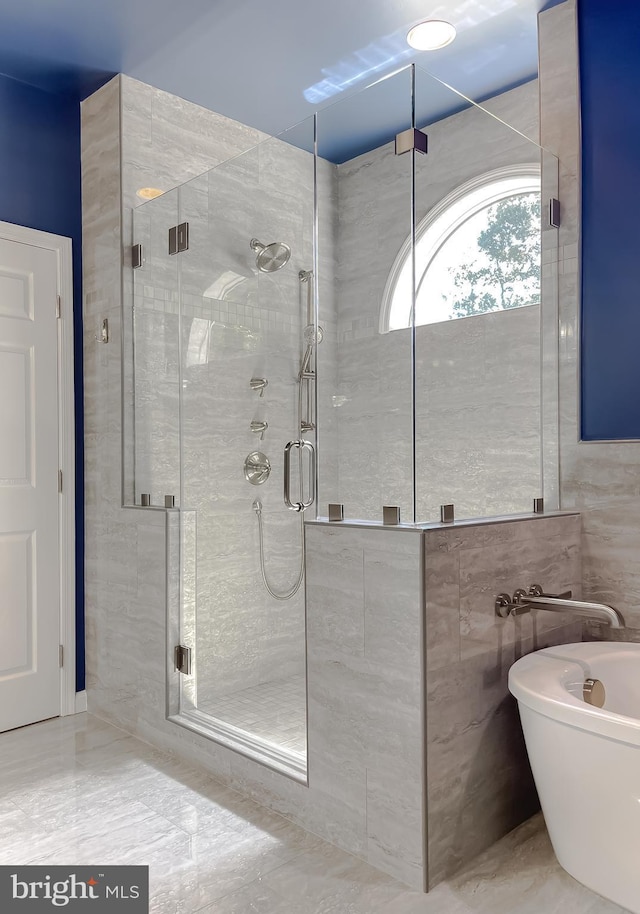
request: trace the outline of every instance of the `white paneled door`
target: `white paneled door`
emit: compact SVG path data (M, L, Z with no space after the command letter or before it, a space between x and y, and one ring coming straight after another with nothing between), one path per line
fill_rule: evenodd
M56 312L58 268L56 251L0 237L0 732L60 714L60 588L58 364L58 332Z

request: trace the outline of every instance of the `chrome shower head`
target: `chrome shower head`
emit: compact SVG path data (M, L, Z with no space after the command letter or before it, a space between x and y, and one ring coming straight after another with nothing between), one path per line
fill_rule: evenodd
M303 331L303 340L306 345L306 349L302 359L300 371L300 377L310 370L312 357L315 347L322 342L324 334L322 327L318 326L316 332L316 327L312 324L308 324Z
M288 263L291 255L291 250L289 246L281 242L274 242L267 245L261 243L258 239L254 238L250 242L250 247L256 254L256 266L259 271L265 273L270 273L278 271Z

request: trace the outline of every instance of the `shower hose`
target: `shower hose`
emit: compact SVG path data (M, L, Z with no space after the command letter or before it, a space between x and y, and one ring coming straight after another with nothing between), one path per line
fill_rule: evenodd
M264 526L262 514L262 502L257 498L252 505L258 519L259 537L260 565L262 578L264 585L269 594L275 599L281 601L285 601L290 599L297 594L303 581L304 571L304 550L303 546L304 540L304 527L303 512L299 512L300 530L300 564L298 576L296 581L292 588L284 593L279 593L273 589L267 578L266 571L264 549Z

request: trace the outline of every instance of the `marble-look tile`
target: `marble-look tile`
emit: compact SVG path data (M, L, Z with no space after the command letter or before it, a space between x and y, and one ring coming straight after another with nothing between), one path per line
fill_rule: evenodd
M507 679L509 668L521 656L531 651L580 639L580 622L509 645L496 644L495 648L450 666L427 672L427 766L429 859L428 874L430 887L449 875L536 810L537 798L529 767L515 702L508 692Z
M482 655L428 674L427 697L428 875L430 887L435 885L536 810L537 801L514 701L508 695L506 678L509 666L515 658L512 650L505 653Z
M148 747L136 740L128 744L125 767L113 767L118 754L108 746L122 744L122 732L86 714L72 718L58 719L0 735L0 767L11 757L31 765L31 788L40 792L41 822L19 811L21 830L15 834L17 804L13 798L13 781L2 778L3 796L0 800L0 820L6 840L0 855L1 861L21 866L28 863L128 863L149 866L152 914L191 914L196 911L212 914L283 914L294 909L304 914L533 914L542 910L558 914L623 914L623 910L588 891L559 869L540 816L533 818L469 864L454 879L442 883L427 895L411 890L363 862L286 822L279 816L215 782L193 768L158 755L151 760ZM75 743L107 752L102 768L75 764ZM48 757L66 759L67 775L45 786L51 763ZM106 782L99 773L102 769L111 773Z
M496 594L539 583L550 593L570 588L579 599L581 587L580 516L560 515L495 525L460 527L425 531L425 580L427 657L426 680L427 707L426 714L428 817L428 876L430 887L453 872L532 813L538 807L514 700L508 695L507 678L510 665L527 651L580 638L581 624L551 613L503 620L496 617L494 606Z
M354 824L363 829L358 854L377 861L387 871L418 883L422 881L421 785L422 771L420 686L421 680L420 637L421 633L420 532L357 531L349 528L311 527L307 530L308 570L307 597L308 636L310 788L341 799ZM409 864L397 847L398 835L412 852ZM386 818L383 810L396 809L395 817ZM398 779L400 758L404 774Z
M518 587L528 588L533 584L540 584L546 593L557 593L571 590L575 593L581 583L579 528L577 524L573 540L553 536L553 527L551 523L540 526L540 538L529 543L513 544L508 551L501 545L460 550L460 635L461 659L480 653L500 642L504 644L530 636L534 617L502 620L496 616L494 605L496 596L501 593L513 594ZM539 613L535 621L539 631L546 631L566 625L570 618L554 613Z
M262 882L284 899L298 897L309 901L309 910L326 911L338 910L344 906L349 910L353 905L353 910L363 910L368 896L371 903L382 888L389 885L391 881L379 872L374 875L371 868L325 845L315 850L304 853L285 866L273 871Z
M536 144L540 142L539 131L539 89L537 80L532 80L508 93L504 93L480 103L481 107L502 120L510 127L521 132Z
M25 828L35 828L35 823L15 802L3 797L0 800L0 826L3 836L9 847L13 848L13 839L18 838L25 833Z
M473 522L468 524L457 524L452 527L429 529L425 531L425 554L429 555L469 548L478 548L488 546L508 545L512 543L522 543L544 537L535 525L539 523L545 524L553 520L553 528L556 536L571 536L575 531L575 525L581 523L577 512L548 517L542 515L516 520L507 520L494 523Z
M425 885L425 873L424 844L426 833L423 806L423 779L411 771L407 771L401 760L397 760L395 771L383 773L367 768L367 859L370 864L417 890L422 891Z
M583 515L584 591L588 599L612 604L624 614L627 625L638 627L640 623L640 580L635 559L639 545L638 522L640 515L640 498L633 496L622 498L613 496L598 504L590 505Z
M308 644L311 651L324 647L333 647L342 653L347 652L362 656L365 649L365 579L364 548L362 537L348 530L334 531L330 529L306 528L306 591Z
M432 670L458 662L460 658L460 555L456 552L451 553L431 554L425 557L425 621L426 663L427 669Z
M421 625L422 603L421 566L421 537L417 535L398 536L394 533L382 533L376 538L376 542L366 546L364 552L364 654L373 663L388 664L414 670L417 677L421 666Z
M141 523L137 525L137 550L136 561L138 576L138 595L139 599L163 609L166 604L166 575L153 564L156 557L164 552L166 548L166 540L165 531L162 527L152 526ZM156 618L158 622L164 622L162 613L158 613Z
M336 652L318 652L309 658L309 746L320 756L347 765L351 762L384 771L393 769L395 759L400 756L416 774L421 770L421 741L420 682L419 671L375 664L357 657L341 656Z

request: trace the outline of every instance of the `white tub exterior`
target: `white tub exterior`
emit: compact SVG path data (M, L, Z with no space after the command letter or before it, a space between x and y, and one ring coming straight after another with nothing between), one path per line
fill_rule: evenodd
M635 913L640 914L640 644L598 642L562 645L525 656L514 664L509 675L509 689L518 701L526 745L548 830L558 860L565 870L590 889ZM586 678L600 679L606 687L606 705L600 710L582 701L582 685Z

